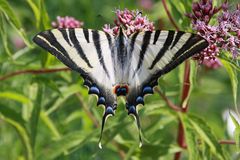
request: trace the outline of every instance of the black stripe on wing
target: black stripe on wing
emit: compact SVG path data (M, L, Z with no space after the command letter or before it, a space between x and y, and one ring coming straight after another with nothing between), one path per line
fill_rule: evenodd
M68 34L66 29L59 29L59 30L62 34L63 38L67 41L67 43L71 46L70 40L69 39Z
M129 52L131 55L131 57L134 49L136 39L139 33L140 32L136 32L136 34L135 32L131 38L130 47L130 52Z
M107 38L109 46L109 49L112 50L112 46L113 44L111 36L107 33L105 31L105 34Z
M39 33L33 39L34 42L49 52L56 57L67 66L72 69L78 72L84 77L86 77L87 73L77 66L68 55L68 54L64 48L60 45L53 34L50 30Z
M167 73L174 69L175 68L184 61L195 54L199 53L201 51L207 47L208 47L208 42L203 38L198 35L192 34L185 43L173 57L169 63L162 69L160 70L151 77L150 81L148 81L149 83L156 84L157 79L162 75Z
M188 58L201 51L208 46L208 42L200 36L192 34L189 38L185 43L180 49L183 52L179 53L178 52L178 56L173 57L169 63L162 69L158 71L147 80L141 84L141 86L135 88L135 91L130 93L126 98L128 103L136 107L139 104L143 104L144 106L144 96L147 94L153 94L153 87L157 85L158 83L158 78L164 74L165 74L177 67L177 66Z
M80 43L77 38L75 33L75 29L69 29L69 36L72 43L76 49L79 55L87 64L89 68L93 68L85 54L80 44Z
M125 60L126 62L127 52L125 51L124 36L121 26L120 29L118 37L119 41L118 42L118 47L117 51L118 49L117 53L118 51L117 55L118 61L121 65L123 67Z
M100 63L102 66L105 72L109 79L109 77L110 77L107 69L103 58L101 46L100 41L100 36L97 30L92 30L92 34L93 38L92 36L94 43L98 56L98 60L99 58Z
M149 68L149 69L153 69L154 67L163 56L168 49L172 42L174 37L174 33L176 32L173 31L169 31L168 34L167 38L163 45L163 47L162 47L153 61L150 67Z
M140 56L139 54L139 59L136 71L139 70L143 62L144 57L147 50L148 45L149 45L152 32L150 31L146 31L143 38L143 42L141 47Z
M89 39L89 30L87 29L83 29L83 33L85 38L88 43L90 42Z
M62 45L60 44L54 35L51 30L50 30L46 32L42 32L42 36L46 38L48 38L49 43L55 47L63 54L65 54L63 55L69 59L71 59L69 56L69 55Z
M176 45L182 36L183 35L186 33L182 31L178 31L176 37L175 36L174 41L170 48L171 49Z
M67 66L72 69L80 73L84 80L84 85L88 87L89 91L89 94L96 94L98 98L98 105L101 105L100 104L105 106L105 108L110 106L114 108L115 100L113 96L112 91L106 90L103 84L98 84L96 80L94 79L98 77L92 77L86 72L74 63L70 57L69 56L67 52L60 43L59 43L54 35L51 30L50 30L39 33L33 39L34 42L41 47L49 52L56 57ZM74 29L69 29L69 34L70 40L68 44L72 44L76 43L76 37L74 38L73 39ZM61 33L65 38L60 40L65 40L67 43L67 37L68 31L59 29Z
M157 30L155 33L154 37L154 41L153 44L155 45L158 39L161 32L161 30Z

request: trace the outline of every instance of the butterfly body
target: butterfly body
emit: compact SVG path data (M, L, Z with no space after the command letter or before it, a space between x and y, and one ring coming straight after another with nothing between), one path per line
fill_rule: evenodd
M114 36L104 32L95 30L75 28L76 29L55 29L41 32L34 37L33 41L40 46L48 51L55 56L67 66L73 70L78 72L84 79L84 83L89 89L89 94L96 94L98 97L97 105L103 105L105 109L102 124L102 131L107 117L114 114L117 107L117 96L126 96L126 109L128 110L128 114L132 115L136 118L138 127L140 128L140 123L137 111L137 106L140 104L144 105L144 95L153 93L153 87L157 85L158 78L175 68L186 59L199 52L208 46L207 41L198 35L178 31L163 31L159 30L151 32L151 31L133 33L131 36L127 36L122 28L120 27L118 35Z

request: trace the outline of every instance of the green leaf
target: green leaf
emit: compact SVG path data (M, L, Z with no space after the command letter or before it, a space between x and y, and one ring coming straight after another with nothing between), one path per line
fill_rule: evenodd
M6 0L0 0L0 8L9 19L13 24L16 28L20 29L21 28L21 24L19 20L15 14L15 13L9 4Z
M39 23L39 27L42 29L40 30L44 30L52 28L50 24L50 21L47 10L46 9L44 2L44 0L38 0L38 8L40 13L41 13L39 18L40 22ZM41 52L42 57L41 59L41 63L43 67L47 67L53 63L56 59L53 55L49 54L46 52Z
M230 64L232 67L238 71L240 71L240 67L237 60L235 60L231 57L229 57L225 55L227 53L222 53L224 54L219 54L222 56L218 57L221 61L222 62Z
M170 0L172 1L168 1L171 5L171 10L172 16L179 25L178 25L181 31L182 30L186 30L187 26L188 28L190 24L189 22L190 22L186 17L185 15L186 11L187 3L182 2L179 0ZM177 6L176 4L177 2Z
M50 144L47 148L46 150L42 150L45 152L43 152L39 155L39 159L54 159L64 153L65 151L70 149L74 147L78 147L78 148L83 146L86 142L90 142L88 141L95 135L99 133L97 132L94 129L94 131L90 133L86 133L86 131L78 131L72 132L67 135L66 135L59 140L55 142L49 143ZM46 156L47 154L47 158Z
M220 159L227 159L226 156L227 155L223 152L222 147L218 142L216 138L212 132L212 131L208 125L201 119L197 117L192 115L188 115L189 120L192 126L196 131L197 133L201 138L210 148L210 150L212 153L213 154Z
M76 93L81 91L81 86L79 84L75 84L70 86L69 86L61 90L61 93L63 93L63 96L59 97L51 108L46 111L48 112L46 112L48 115L52 113L61 106L61 104L65 101L72 95Z
M1 98L5 99L9 99L14 100L23 104L31 103L30 99L29 99L23 95L21 94L9 91L5 91L7 92L0 92L0 100Z
M44 2L44 0L40 0L38 1L38 5L41 15L41 19L44 31L46 29L47 29L51 28L50 21L46 8Z
M40 113L40 117L41 119L49 129L54 137L52 138L56 139L60 139L61 137L61 136L57 128L54 124L53 122L46 113L47 112L41 111Z
M198 150L198 143L196 138L195 131L192 127L192 126L189 120L187 115L183 114L180 114L182 124L183 124L185 136L187 147L188 152L189 156L189 160L195 160L199 158L199 154L197 148Z
M238 79L236 70L235 70L229 62L225 61L221 61L228 73L231 81L232 89L233 96L234 100L234 104L236 109L236 111L238 111L237 104L237 99L238 83Z
M14 11L6 0L0 0L0 9L4 14L7 19L10 23L16 30L23 39L27 46L32 47L29 41L28 40L26 35L24 31L20 22L20 21L17 16L16 16Z
M31 0L27 0L27 2L31 8L34 14L36 21L36 25L37 29L40 29L40 24L41 20L40 22L41 15L39 9L35 3Z
M234 135L236 143L237 150L240 150L240 125L236 118L230 113L231 120L232 120L236 128L235 127Z
M8 107L4 106L0 106L0 113L6 117L8 117L8 118L18 122L21 126L25 126L25 122L23 118L21 117L19 113L18 113L14 110Z
M8 42L6 29L4 23L5 25L5 23L2 13L0 13L0 34L2 38L3 45L6 52L10 57L12 54L8 46Z
M30 133L31 137L32 147L34 148L36 137L38 124L40 112L42 107L43 95L43 86L41 85L39 85L38 88L37 96L34 103L34 107L32 112L30 121L31 135Z
M156 145L146 144L142 146L140 153L140 159L145 159L149 158L153 159L157 159L161 156L163 156L167 154L168 154L168 152L170 148L170 146L168 145Z
M239 151L240 149L240 127L236 127L238 128L235 128L234 135L236 143L237 150Z
M33 151L31 147L31 141L28 133L26 129L24 124L24 120L13 110L8 108L9 107L1 106L0 107L0 119L1 119L15 128L22 141L24 147L26 152L26 159L29 160L33 160Z

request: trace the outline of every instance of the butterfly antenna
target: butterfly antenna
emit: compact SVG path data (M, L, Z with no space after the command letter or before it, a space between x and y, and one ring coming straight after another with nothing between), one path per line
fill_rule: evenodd
M98 145L101 150L102 148L101 141L104 128L104 126L108 117L111 116L112 116L114 115L114 111L112 107L108 106L105 111L102 119L102 124L100 136Z
M143 146L142 145L141 130L141 128L139 116L136 109L136 106L130 105L132 106L127 106L128 111L128 115L132 115L135 119L137 124L139 135L139 147Z

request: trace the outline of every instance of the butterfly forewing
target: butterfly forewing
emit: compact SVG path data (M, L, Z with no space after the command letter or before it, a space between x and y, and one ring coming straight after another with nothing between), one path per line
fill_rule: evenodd
M38 34L33 38L34 42L48 51L55 56L66 65L70 68L78 72L82 75L84 79L88 81L87 85L90 89L92 86L96 86L99 91L98 96L103 96L105 100L107 105L113 105L115 98L115 96L112 91L112 86L115 81L111 52L112 42L114 39L113 37L101 31L94 30L88 29L82 29L78 28L76 29L55 29L42 32ZM92 92L97 94L97 91Z
M157 81L159 77L173 69L185 60L208 46L208 44L206 40L197 35L189 33L172 31L162 31L158 30L150 33L150 31L138 33L134 36L130 37L129 47L130 49L128 50L132 56L130 69L129 84L130 91L127 100L127 101L136 105L136 100L138 96L144 96L143 90L145 86L153 87L157 85ZM131 43L134 39L134 45L131 45Z

